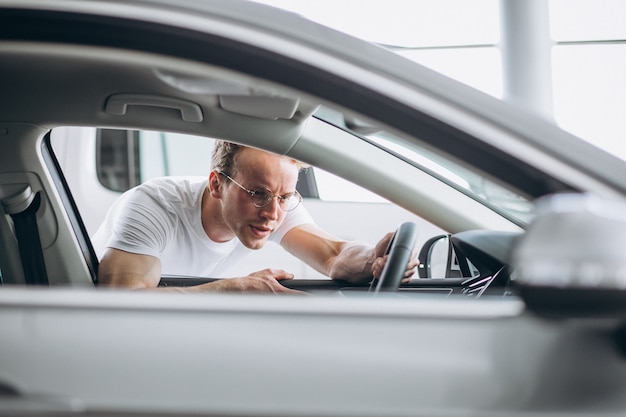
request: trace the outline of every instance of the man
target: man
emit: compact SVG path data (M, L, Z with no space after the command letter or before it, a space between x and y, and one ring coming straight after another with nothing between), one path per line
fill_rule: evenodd
M274 241L318 271L332 278L365 283L373 276L379 277L385 262L383 255L392 233L387 235L374 247L338 239L318 228L300 202L301 198L295 189L301 164L293 159L224 141L217 141L212 156L211 172L207 181L195 182L181 178L166 178L150 181L125 193L113 206L92 241L100 258L99 285L134 288L157 288L162 274L201 276L217 276L248 251L262 248L269 239ZM282 286L279 281L294 278L287 270L265 269L246 276L220 280L196 286L180 288L158 288L173 291L239 291L289 293L298 292ZM405 280L410 279L419 263L414 256L407 266Z

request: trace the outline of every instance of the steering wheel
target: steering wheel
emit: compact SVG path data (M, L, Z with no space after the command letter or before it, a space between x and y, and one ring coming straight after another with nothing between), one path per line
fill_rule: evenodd
M388 256L387 261L378 280L373 280L370 286L369 291L375 294L381 292L392 292L397 291L401 283L403 277L406 270L406 266L410 258L416 242L417 234L417 227L415 223L409 222L405 222L398 227L391 239L385 252Z

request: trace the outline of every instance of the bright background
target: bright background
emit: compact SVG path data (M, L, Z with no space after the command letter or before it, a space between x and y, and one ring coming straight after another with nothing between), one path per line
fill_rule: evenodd
M373 42L390 46L400 54L458 80L499 98L503 98L503 79L500 20L500 0L318 0L314 1L292 0L256 0L259 2L290 10L320 23ZM550 88L552 106L550 116L561 127L626 160L626 0L511 0L516 1L545 1L548 9L551 49L551 85L545 88Z

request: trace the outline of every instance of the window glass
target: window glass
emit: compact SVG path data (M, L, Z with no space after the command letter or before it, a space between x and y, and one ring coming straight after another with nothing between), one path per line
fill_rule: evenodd
M496 44L499 39L499 0L493 0L413 0L409 2L402 0L369 1L355 0L319 0L313 1L275 0L255 0L259 2L292 11L320 23L351 35L376 43L406 47L467 45L474 44Z
M381 44L408 58L496 97L502 99L503 81L501 59L498 47L500 39L500 2L496 0L443 0L439 1L417 0L409 2L398 0L363 2L359 0L322 0L314 2L305 2L289 0L255 0L260 2L296 12L310 19L360 38ZM622 0L549 0L549 21L551 37L556 43L553 54L553 87L554 117L561 127L626 160L626 145L619 135L625 131L623 114L626 107L626 3Z
M96 135L96 166L98 178L101 184L110 190L122 192L140 183L139 174L139 162L136 143L136 135L133 131L109 129L98 129Z
M121 193L147 179L166 175L203 176L208 174L210 166L210 155L215 141L209 138L158 132L101 129L82 127L58 127L51 132L52 144L89 236L95 234L109 209ZM327 172L312 167L302 171L297 188L306 200L305 206L321 226L345 239L373 242L395 227L399 218L417 222L424 232L423 239L430 235L444 233L440 229L403 209L392 204L363 188ZM283 251L277 247L248 258L237 274L267 267L269 259L271 265L294 271L301 278L322 276L311 268L291 257L286 262ZM367 228L362 228L363 220L374 216L382 220Z
M359 202L382 203L389 201L373 193L368 190L353 183L321 169L317 168L313 168L318 190L320 200L324 201L349 202Z
M393 0L364 2L360 0L321 0L313 2L286 0L255 0L259 2L292 11L320 23L359 38L386 46L399 54L496 97L502 97L502 77L499 51L497 45L500 39L499 0L442 0L434 2L429 0Z
M152 178L164 176L208 176L210 169L210 158L215 139L165 132L99 129L97 136L97 165L98 177L102 185L113 191L122 192ZM301 194L305 197L312 195L319 196L319 200L342 202L385 202L388 201L359 186L318 168L310 167L316 189L306 193L299 187Z
M120 130L112 129L98 129L96 136L96 168L100 183L106 188L113 191L123 192L152 178L163 176L205 176L210 172L210 156L214 143L213 139L188 135L161 132Z
M215 140L204 137L162 132L139 131L139 150L141 165L140 175L142 182L154 177L165 176L208 176L210 171L211 155Z
M566 45L553 47L553 78L555 119L561 127L626 160L626 142L623 137L626 130L626 119L624 115L626 107L626 50L626 44L606 44L602 45Z
M407 142L392 133L373 128L374 133L366 135L363 139L371 141L393 153L435 178L460 191L495 211L520 224L528 223L534 215L532 202L520 195L504 187L474 170L443 156L437 154L414 142ZM344 116L341 112L322 106L315 112L315 117L350 132L344 121L351 118Z
M552 37L556 42L571 41L588 41L626 39L626 3L622 0L550 0L550 21Z
M522 223L528 223L534 215L533 203L527 199L503 187L480 174L453 161L442 157L416 145L408 146L392 134L382 131L367 137L369 139L397 154L406 158L433 176L439 179L499 212Z
M498 98L502 98L502 72L500 52L496 47L472 47L466 48L426 49L400 50L397 53L443 74L487 93Z

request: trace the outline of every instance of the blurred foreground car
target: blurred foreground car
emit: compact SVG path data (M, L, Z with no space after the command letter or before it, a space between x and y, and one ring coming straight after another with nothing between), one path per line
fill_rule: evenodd
M584 414L621 415L626 411L624 215L626 164L543 121L386 51L279 10L241 1L4 1L0 1L0 254L0 415L59 415L416 416ZM209 140L222 138L288 155L349 181L388 200L402 215L371 214L360 228L383 233L407 221L418 224L419 276L397 290L375 294L364 288L322 278L294 280L286 284L313 294L309 297L159 294L97 288L97 262L83 218L90 217L86 186L97 173L65 159L79 146L100 146L91 154L100 161L107 158L109 183L143 180L130 170L144 148L131 142L52 139L73 129L189 135ZM222 277L163 277L162 285L188 285ZM336 218L354 215L360 206L353 206Z

